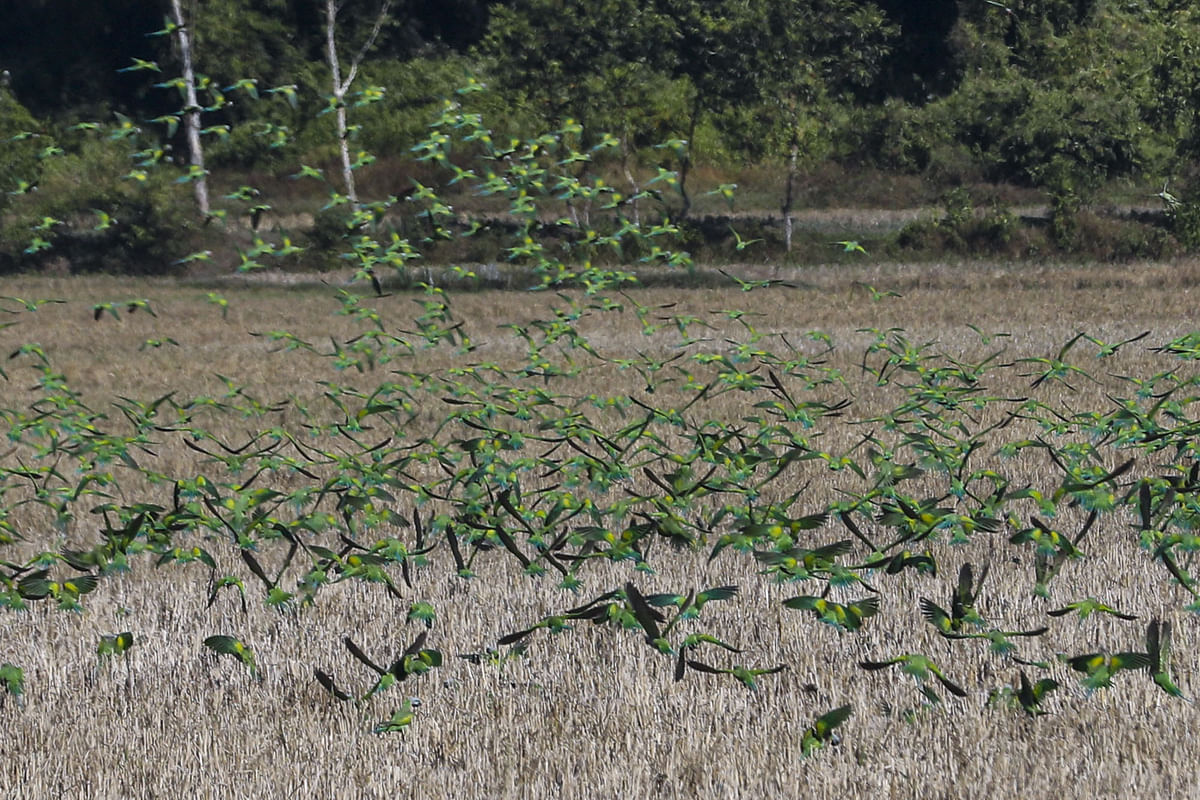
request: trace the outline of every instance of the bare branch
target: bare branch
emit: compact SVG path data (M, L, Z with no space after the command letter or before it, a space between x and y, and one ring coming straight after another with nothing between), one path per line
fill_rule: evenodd
M336 106L335 119L347 198L354 204L358 203L347 139L349 129L346 117L345 95L356 78L358 67L375 42L387 17L392 0L383 0L372 30L361 48L350 63L347 75L343 81L336 43L336 24L338 15L346 1L325 0L327 58L331 72L333 98Z
M384 0L371 32L360 50L351 62L350 69L343 88L344 92L353 82L360 64L373 45L389 12L391 0Z

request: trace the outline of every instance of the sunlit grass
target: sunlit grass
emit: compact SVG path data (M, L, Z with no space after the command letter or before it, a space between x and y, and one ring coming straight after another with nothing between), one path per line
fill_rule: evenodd
M0 783L10 796L156 796L167 792L261 797L393 794L398 786L439 796L992 796L1106 793L1118 786L1183 795L1200 776L1189 732L1200 722L1193 705L1166 696L1143 671L1116 674L1111 689L1089 691L1057 655L1143 650L1150 619L1174 622L1173 675L1188 698L1200 691L1192 599L1138 543L1137 499L1100 517L1043 599L1035 598L1032 546L1009 544L1010 526L954 546L945 537L901 546L935 555L939 574L860 572L879 592L879 612L851 634L781 601L823 592L821 581L777 583L753 556L730 547L708 560L730 517L693 550L655 539L646 555L652 574L599 557L578 568L579 591L560 590L557 571L536 580L497 542L474 558L471 581L459 577L444 533L406 586L395 564L386 569L402 600L377 583L351 579L321 588L312 606L276 611L228 532L181 535L180 546L201 546L246 586L246 613L233 586L221 590L209 608L210 571L200 563L154 565L158 555L134 555L130 572L106 575L73 613L47 599L3 616L0 660L25 669L24 695L0 699L12 752L0 762ZM0 283L0 295L68 300L0 319L19 323L0 332L8 410L30 414L44 373L20 346L37 341L51 366L111 430L126 430L117 402L213 397L231 409L195 411L189 426L215 438L157 429L134 455L139 469L114 462L110 498L82 496L61 531L39 502L8 508L11 524L27 538L0 553L9 562L96 543L100 503L172 505L173 480L202 476L229 486L251 478L185 445L186 439L218 456L277 426L313 448L368 462L367 447L400 448L486 435L462 425L443 429L455 385L542 387L611 436L646 411L587 406L585 398L633 398L651 409L679 408L697 395L685 372L710 380L715 370L694 357L753 350L819 359L845 379L806 390L785 376L795 400L852 404L795 429L818 452L845 454L872 472L865 435L896 446L898 465L915 458L881 420L909 397L917 375L900 370L883 385L860 367L878 331L899 328L926 364L977 363L997 352L981 382L994 400L971 412L981 429L1030 397L1066 415L1111 411L1132 386L1113 375L1145 377L1177 367L1180 380L1196 377L1190 362L1147 350L1193 330L1196 263L1127 267L1029 268L981 264L925 267L747 268L738 275L793 283L768 289L643 289L607 294L624 312L587 312L572 327L593 350L546 348L552 362L580 370L573 378L517 378L529 361L528 344L506 324L528 328L585 297L575 292L452 292L449 306L474 348L421 347L373 370L337 369L335 352L375 325L338 314L341 278L296 286L15 278ZM744 651L736 654L706 643L687 657L723 669L786 669L757 676L753 693L734 676L688 671L675 682L676 659L645 645L646 632L572 619L569 633L531 632L523 655L496 641L629 582L646 595L737 584L741 590L664 635L709 634ZM753 432L767 390L715 392L693 405L682 428L662 425L663 449L629 454L630 473L605 493L577 489L598 503L664 495L658 484L706 420ZM1049 667L1020 666L982 641L947 641L920 617L921 597L948 608L961 564L992 564L977 603L987 631L1052 627L1046 636L1016 641L1019 655ZM760 506L800 492L791 514L816 514L871 484L814 458L791 463L763 488ZM1065 476L1038 447L1003 459L1000 445L1049 433L1020 418L986 435L971 468L990 467L1050 495ZM315 667L356 698L379 681L342 643L347 635L385 669L423 632L445 661L357 705L336 700L314 678ZM352 440L325 426L340 417L327 392L358 408L351 394L420 373L439 377L412 392L412 413L366 416ZM1109 343L1147 331L1152 334L1103 361L1083 342L1066 359L1095 378L1031 385L1040 365L1080 330ZM901 667L867 673L858 664L924 653L968 696L957 700L931 678L944 703L931 708ZM80 476L71 452L36 458L30 441L12 443L3 461L12 499L31 496L18 470L55 464L70 485ZM1038 718L987 700L991 691L1018 686L1020 669L1062 684L1041 705L1052 714ZM376 299L360 284L385 331L410 338L423 295L400 292ZM1171 464L1171 451L1154 455L1102 446L1106 467L1137 457L1117 496ZM839 742L803 758L805 732L817 717L849 703L854 713L837 728ZM843 564L862 564L870 554L836 518L796 538L807 547L854 539ZM453 512L452 505L391 486L399 519ZM1045 614L1091 595L1140 619ZM202 644L208 636L233 636L251 649L261 683L238 658L218 657ZM256 559L272 579L285 560L286 541L260 538ZM545 432L505 457L574 452ZM293 491L314 482L283 470L258 476L253 485ZM901 485L910 496L941 495L946 479L932 471ZM392 535L415 548L415 528L388 522L362 534L364 543ZM420 699L402 733L374 734L412 696ZM97 658L98 642L126 630L135 638L127 653ZM524 497L563 480L542 468L522 476ZM700 493L689 513L698 519L738 496ZM278 584L293 593L311 560L302 550ZM1072 535L1088 516L1062 499L1058 521ZM828 599L847 604L870 593L855 585L832 588ZM433 485L446 473L432 462L403 468ZM762 379L781 368L756 355L742 367ZM323 479L341 469L312 457L301 465ZM510 430L538 436L536 420L499 419ZM894 533L860 516L859 523L881 545ZM310 541L338 550L342 524ZM536 552L510 515L510 533L524 554ZM1010 510L1025 524L1041 511L1023 500ZM417 601L434 607L434 620L406 619ZM93 320L93 306L108 301L121 313ZM288 351L280 330L313 347ZM122 304L146 298L157 317ZM686 346L673 318L702 320L688 325ZM1087 440L1077 428L1054 443ZM461 370L488 362L479 379Z

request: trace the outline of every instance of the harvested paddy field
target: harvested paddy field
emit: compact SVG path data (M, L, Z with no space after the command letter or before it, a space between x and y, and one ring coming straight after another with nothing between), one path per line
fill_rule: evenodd
M407 290L376 297L369 284L186 284L111 278L8 278L0 282L3 452L0 456L0 650L1 792L8 797L394 797L926 797L1185 795L1199 783L1200 589L1196 582L1199 516L1197 262L1038 267L981 264L745 270L725 288L624 288L596 292Z

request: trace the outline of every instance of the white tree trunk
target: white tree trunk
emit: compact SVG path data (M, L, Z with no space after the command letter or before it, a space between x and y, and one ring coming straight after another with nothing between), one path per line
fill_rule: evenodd
M183 123L189 150L189 162L197 176L193 183L193 189L198 209L202 217L207 219L210 215L210 209L204 163L203 149L200 137L200 107L197 98L190 37L183 15L180 0L171 0L172 21L176 27L174 33L180 50L182 66L182 75L185 85L185 104Z
M625 177L631 188L631 197L635 198L631 201L632 209L632 220L634 225L641 226L640 216L639 201L635 197L642 192L629 166L630 154L630 149L628 143L628 133L622 137L620 145L621 149L621 166Z
M326 0L326 26L327 60L331 70L332 92L336 108L335 114L337 135L342 164L343 179L347 196L351 203L357 204L357 198L350 158L347 129L347 118L344 97L350 81L343 84L335 39L336 21L339 8L335 0Z
M374 42L387 16L391 0L384 0L372 30L362 48L350 63L347 75L343 81L336 43L336 26L338 14L345 0L326 0L325 6L326 26L326 54L331 72L332 95L336 107L335 111L336 129L342 165L343 179L347 197L351 203L357 205L358 201L355 186L348 139L348 128L345 96L356 77L359 65Z
M794 187L797 174L799 143L794 132L790 150L790 156L786 184L784 201L781 210L784 219L785 237L785 251L790 254L792 246L793 223L792 214L794 199Z

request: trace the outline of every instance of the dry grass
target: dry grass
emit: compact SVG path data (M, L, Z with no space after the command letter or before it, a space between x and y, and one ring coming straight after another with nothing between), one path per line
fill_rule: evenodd
M1032 557L1001 534L977 534L968 545L933 544L939 576L876 576L883 610L858 633L846 635L779 601L820 586L774 583L744 554L651 550L654 575L638 576L627 563L589 563L578 597L556 588L557 578L530 579L501 549L479 556L475 581L457 578L444 543L401 593L438 609L429 639L446 663L358 706L333 700L311 677L316 666L356 694L369 689L371 676L341 645L346 634L385 665L422 630L381 586L351 581L322 589L314 607L281 614L262 606L262 590L227 541L206 542L221 568L245 578L251 607L244 616L233 593L206 609L208 571L198 565L154 567L143 555L129 574L105 577L79 613L57 611L47 600L2 617L0 659L25 668L25 703L0 700L0 793L9 797L386 797L417 792L430 797L984 797L1113 796L1131 791L1183 797L1200 782L1200 760L1190 736L1200 724L1197 707L1165 696L1142 673L1118 675L1113 688L1088 695L1054 654L1142 648L1146 621L1156 617L1175 622L1175 674L1186 695L1200 694L1200 627L1183 606L1190 598L1137 546L1132 513L1106 514L1052 588L1050 603L1032 598ZM1104 393L1131 394L1108 373L1143 376L1188 363L1145 350L1193 330L1200 263L1175 263L1115 269L955 265L763 272L802 286L743 294L735 289L641 290L629 297L663 316L695 314L713 325L687 352L720 352L748 339L747 329L713 311L744 308L757 331L782 334L799 353L819 352L807 331L826 331L838 347L828 358L849 384L819 388L804 399L854 398L844 417L819 419L815 447L843 453L873 427L846 424L896 407L904 393L865 379L858 366L873 329L903 328L909 341L967 361L1006 347L1004 359L1051 355L1080 329L1109 342L1150 330L1152 336L1103 363L1081 346L1072 358L1099 378L1073 394L1051 383L1032 391L1020 365L988 375L990 394L1033 397L1079 412L1112 408ZM204 300L209 288L102 278L66 281L24 278L0 282L0 295L67 298L0 332L0 352L36 340L89 406L120 421L113 399L220 395L225 374L266 403L295 398L286 410L258 419L210 413L202 423L225 442L236 445L267 426L298 427L297 403L321 408L322 380L369 390L395 375L336 371L326 356L280 352L247 331L289 330L326 353L366 328L336 313L331 287L223 286L229 318ZM685 632L706 631L744 648L740 657L707 649L696 655L710 663L789 667L750 692L731 677L693 673L673 682L673 660L646 647L638 633L582 624L562 635L533 634L527 656L495 666L455 658L633 578L645 593L738 583L739 596L711 604ZM1017 667L979 642L942 640L916 613L920 596L945 605L960 563L993 563L979 611L997 627L1035 627L1055 605L1094 594L1142 620L1057 618L1049 635L1021 644L1024 657L1056 661L1047 672L1063 685L1045 704L1054 714L1033 721L1017 710L987 707L989 690L1016 683ZM452 309L478 347L466 356L438 347L389 366L432 373L486 360L514 370L525 362L525 345L499 324L540 320L565 300L548 294L481 292L452 295ZM632 314L594 313L577 325L597 351L611 358L667 357L679 342L673 327L645 336ZM665 409L689 396L668 383L647 394L642 376L572 351L583 373L548 388L566 395L632 396ZM923 711L912 681L895 671L864 673L857 661L926 652L969 694ZM795 465L768 491L781 497L808 484L795 510L815 513L863 482L809 461ZM31 541L7 548L6 560L95 539L96 523L81 500L73 527L60 539L30 505L9 512ZM1020 421L992 435L981 459L1049 492L1062 478L1046 457L1027 451L1010 463L993 456L995 445L1036 432ZM161 433L141 465L177 478L202 473L227 480L171 434ZM855 706L839 745L801 759L801 736L816 716L847 702ZM362 435L363 441L419 441L452 409L430 392L409 425ZM233 658L215 659L200 642L217 633L239 636L253 648L264 677L260 684ZM697 407L697 417L737 423L764 394L725 393ZM5 408L27 409L34 372L22 355L8 361ZM157 314L91 320L91 303L147 296ZM122 502L170 502L170 490L119 469ZM391 331L410 329L417 295L397 295L373 301ZM371 733L408 695L421 698L415 721L404 733ZM129 653L97 666L96 641L124 629L137 637ZM821 545L847 535L832 521L810 539ZM985 347L967 325L1012 335ZM862 283L904 295L873 301ZM180 344L138 350L147 339L166 336ZM1147 456L1125 480L1156 473ZM623 423L614 414L592 413L609 431ZM626 485L636 492L653 486L637 473ZM1081 523L1082 513L1064 510L1066 531ZM761 346L784 353L783 339L767 337ZM281 551L263 548L270 573ZM413 499L401 496L398 510L408 516ZM1110 466L1125 456L1105 450Z

